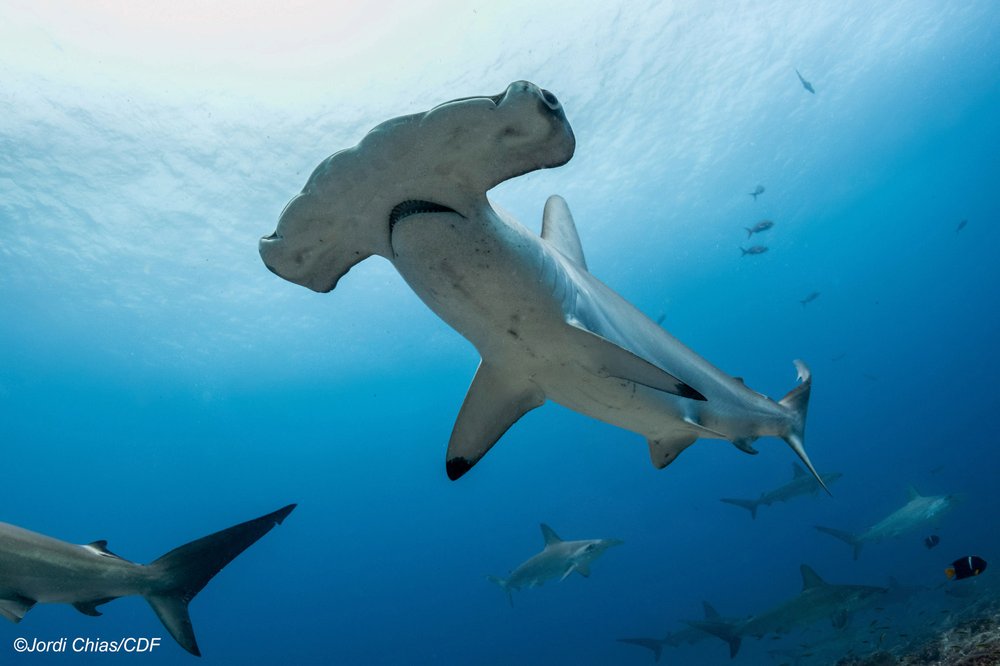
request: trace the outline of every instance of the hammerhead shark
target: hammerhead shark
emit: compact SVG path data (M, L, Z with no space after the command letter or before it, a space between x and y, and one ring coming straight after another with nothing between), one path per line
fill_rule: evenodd
M102 540L83 545L72 544L5 523L0 523L0 616L17 624L36 603L68 603L86 615L101 616L98 606L123 596L138 595L144 597L173 638L189 653L200 656L187 605L215 575L241 553L286 518L296 505L292 504L272 513L215 533L174 549L148 565L141 565L124 559L108 550L106 541Z
M540 525L544 541L544 549L520 565L505 579L494 576L486 576L490 581L495 583L503 589L511 606L513 605L512 590L541 586L546 581L557 577L561 581L574 572L586 577L590 576L590 565L610 547L623 544L623 541L616 539L599 539L564 541L546 523Z
M799 465L792 463L792 479L783 485L770 491L765 492L755 499L742 499L724 498L720 501L738 506L750 511L751 517L755 520L757 511L761 505L768 506L777 502L785 502L800 496L815 494L820 490L820 484L812 477L807 474ZM835 472L821 474L822 481L828 486L840 478L843 474Z
M886 588L872 586L831 584L826 582L808 565L802 564L800 568L803 582L802 592L762 613L737 621L727 620L688 622L693 626L719 638L729 645L731 658L736 656L740 648L742 637L747 635L759 638L771 633L784 634L797 627L805 627L828 618L834 627L841 628L846 625L849 614L870 606L887 592Z
M653 653L654 661L659 662L662 655L663 646L677 647L683 644L694 644L710 638L710 634L691 626L687 626L676 631L669 632L661 639L644 637L615 639L619 642L648 649ZM706 621L725 621L707 600L703 606Z
M956 505L961 499L960 495L923 496L912 485L908 489L908 502L883 519L862 532L857 534L822 526L815 526L817 530L835 537L853 547L854 560L858 560L863 545L867 542L876 543L888 538L896 537L927 524L936 524L944 514Z
M782 437L819 480L802 443L812 376L804 363L795 361L801 383L777 402L745 386L693 352L590 273L572 215L564 199L552 195L545 204L540 237L491 205L485 193L501 182L534 170L564 165L575 152L576 138L555 94L520 80L496 96L463 98L436 106L427 112L391 119L372 129L357 146L333 154L315 169L302 191L285 206L274 233L261 239L258 249L266 266L279 276L319 292L330 292L353 265L374 254L388 259L418 296L439 316L474 345L482 359L454 425L447 451L446 472L453 481L468 472L521 416L550 399L568 408L645 436L654 467L663 468L700 437L728 440L744 452L757 453L751 444L762 435Z

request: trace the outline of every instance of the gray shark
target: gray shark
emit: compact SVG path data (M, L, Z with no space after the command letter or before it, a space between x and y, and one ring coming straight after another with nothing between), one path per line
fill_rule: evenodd
M816 526L816 529L833 536L852 546L855 560L859 558L862 547L866 542L879 542L888 538L896 537L928 524L936 525L940 518L960 500L959 495L921 496L911 485L908 490L908 500L906 504L859 534L852 533L822 526Z
M489 580L500 586L506 594L509 602L513 606L511 590L541 586L546 581L557 577L561 581L574 572L586 577L590 576L590 564L612 546L621 545L623 541L616 539L600 539L564 541L547 525L541 523L540 527L545 544L543 550L520 565L505 579L494 576L486 576Z
M662 469L700 437L728 440L745 452L755 453L751 442L762 436L782 437L815 475L802 443L811 381L806 364L796 361L800 384L778 402L756 392L694 353L590 273L567 202L555 195L545 203L540 237L492 206L485 192L503 181L532 171L566 164L575 151L575 138L559 100L550 92L521 80L494 97L469 97L448 102L423 113L395 118L376 126L357 146L335 153L316 168L303 189L283 210L274 233L260 240L259 250L266 267L281 277L319 292L331 291L352 266L374 254L388 259L418 296L446 322L476 346L482 360L453 427L446 459L447 476L455 480L469 471L522 415L550 399L571 409L640 434L647 439L653 465Z
M684 644L694 644L710 638L710 634L693 627L689 626L679 630L669 632L661 639L643 637L635 638L621 638L616 641L634 645L652 650L655 661L659 662L664 646L677 647ZM708 602L702 602L706 620L723 620L717 612Z
M822 620L829 619L834 627L841 628L846 625L849 614L872 605L887 592L887 588L858 585L843 585L826 583L811 567L803 564L800 568L804 586L799 594L767 611L739 621L693 622L689 623L719 638L729 645L731 659L738 653L742 637L747 635L761 638L768 634L784 634L797 627L806 627Z
M792 479L784 485L770 491L762 493L757 499L744 499L724 498L719 501L741 507L750 511L751 517L755 520L757 509L762 505L768 506L777 502L785 502L800 496L815 494L820 490L821 486L813 477L808 475L801 467L793 462L792 467ZM842 473L823 473L821 477L826 487L842 477Z
M148 565L133 563L112 553L103 540L84 545L73 544L0 522L0 616L17 624L36 603L67 603L86 615L99 616L98 606L123 596L139 595L144 597L173 638L189 653L200 656L187 605L220 570L284 519L295 507L294 503L267 515L229 528L176 548Z

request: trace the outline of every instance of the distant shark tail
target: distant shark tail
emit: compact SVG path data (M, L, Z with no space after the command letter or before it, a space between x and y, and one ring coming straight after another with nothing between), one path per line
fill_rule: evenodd
M750 239L752 236L754 232L752 228L745 228L748 234L747 238ZM755 196L754 194L755 198L756 200L756 194Z
M513 602L512 593L507 580L488 574L487 579L501 587L505 593L510 606L513 607Z
M154 590L144 596L172 637L186 650L196 656L200 656L188 610L188 604L215 575L246 549L283 521L297 505L293 504L262 517L236 525L176 548L148 565L153 579Z
M853 559L858 561L863 544L863 542L858 536L848 532L818 525L814 527L820 531L828 534L847 543L853 547Z
M760 505L759 500L750 500L730 498L724 498L719 501L741 507L750 511L752 519L756 518L757 509Z
M744 249L741 245L739 248L741 251L741 256L745 256L751 253L746 249Z
M779 404L789 410L791 418L787 432L782 437L799 457L803 463L813 475L818 483L828 494L832 494L811 462L804 448L804 437L806 420L811 387L811 372L804 362L797 359L794 363L801 383L780 400Z
M707 620L703 621L689 621L686 623L693 627L718 638L729 645L731 659L737 655L741 646L740 628L736 623L717 620Z

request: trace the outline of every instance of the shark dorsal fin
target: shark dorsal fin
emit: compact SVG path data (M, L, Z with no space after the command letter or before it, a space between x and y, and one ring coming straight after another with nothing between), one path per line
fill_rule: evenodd
M562 540L554 531L551 527L543 523L540 527L546 547L547 546L562 542Z
M800 568L803 580L803 591L826 585L826 582L810 567L808 565L802 564Z
M918 491L911 485L908 488L908 500L911 501L918 499L922 497Z
M793 474L791 478L796 479L807 474L798 464L793 462L792 465Z
M721 620L721 616L719 614L709 602L703 600L703 606L705 619L715 621Z
M82 546L84 548L97 555L123 560L121 557L111 552L107 547L107 540L98 540Z
M567 204L563 198L557 195L549 196L544 207L541 237L548 242L566 257L586 271L587 267L577 229Z

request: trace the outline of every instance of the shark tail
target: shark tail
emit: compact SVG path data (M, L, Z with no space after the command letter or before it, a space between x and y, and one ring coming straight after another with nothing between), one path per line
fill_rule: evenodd
M858 560L863 545L863 541L853 534L848 532L818 525L814 527L820 531L828 534L847 543L853 547L853 552L854 560Z
M788 409L791 417L788 429L782 437L799 457L808 470L812 473L818 483L827 493L832 495L821 477L811 462L804 448L804 439L806 419L811 388L811 372L804 362L796 359L794 363L801 383L790 391L778 403Z
M752 519L756 519L756 513L759 506L760 502L756 500L750 500L730 498L724 498L719 501L741 507L750 511Z
M487 579L501 587L505 593L510 606L513 607L513 602L512 593L507 580L496 576L488 575Z
M751 228L745 228L748 234L747 238L749 239L752 237L753 231Z
M741 256L745 256L749 254L750 254L749 251L740 246L739 248L741 251Z
M707 621L689 622L686 623L725 642L729 645L731 659L737 655L741 646L741 638L738 626L734 623L720 620L705 620Z
M296 506L292 504L270 514L245 522L178 547L148 565L153 581L153 591L146 594L145 598L165 627L178 644L193 655L200 656L188 610L188 604L215 575L246 549L283 521Z

